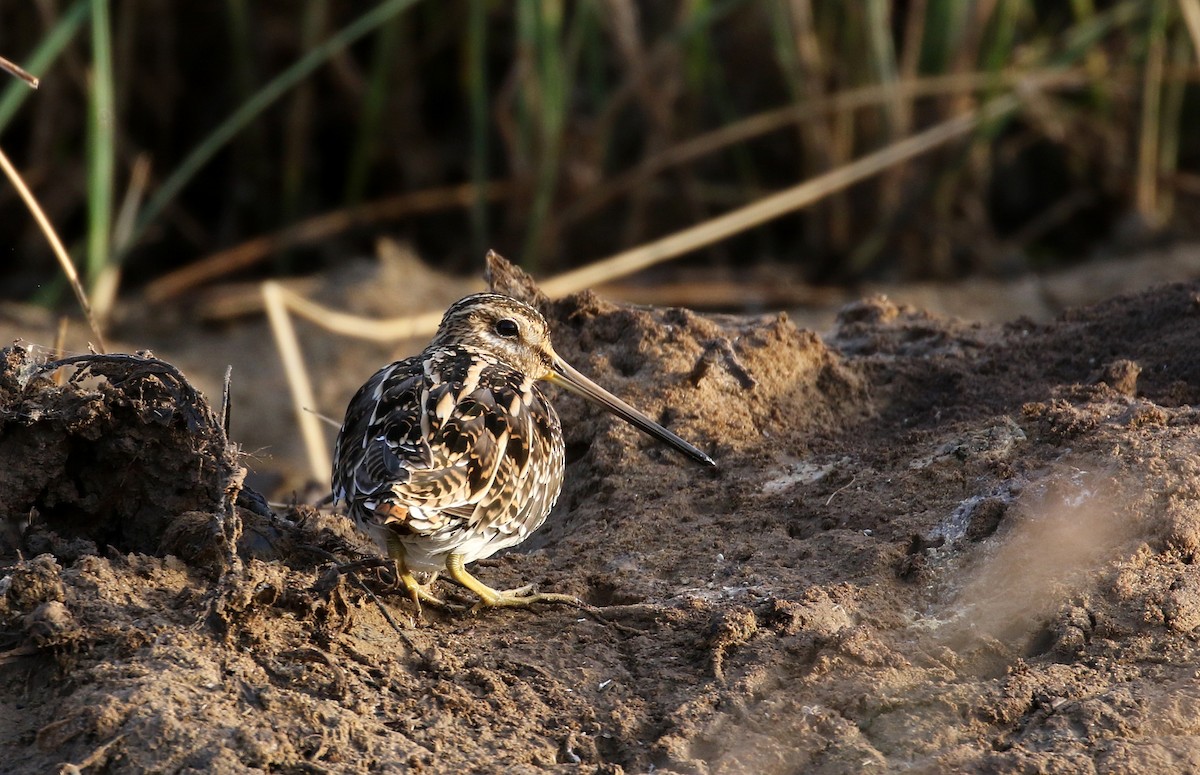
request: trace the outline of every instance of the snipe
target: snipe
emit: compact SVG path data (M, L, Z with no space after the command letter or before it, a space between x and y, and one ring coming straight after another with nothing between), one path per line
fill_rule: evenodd
M419 355L390 364L371 377L351 400L336 443L333 476L334 497L347 503L350 515L398 564L401 580L416 602L442 603L415 579L414 572L444 572L488 606L516 606L539 602L579 602L569 595L533 593L530 587L499 591L482 583L464 569L467 564L519 543L542 525L560 493L564 470L564 443L559 418L536 383L543 380L563 387L599 405L703 465L714 465L712 458L581 375L554 352L546 319L532 307L504 295L484 293L465 297L449 307L431 344Z

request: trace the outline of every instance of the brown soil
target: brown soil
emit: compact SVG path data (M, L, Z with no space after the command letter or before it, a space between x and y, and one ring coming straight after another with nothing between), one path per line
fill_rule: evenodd
M559 399L569 450L567 485L547 526L519 550L475 566L486 583L574 593L598 608L599 616L564 607L454 614L427 609L421 622L380 567L337 574L330 556L351 560L362 543L339 517L301 506L274 516L242 484L219 418L170 366L143 358L82 361L57 371L76 378L60 385L24 351L6 351L0 389L0 641L0 772L45 772L70 763L86 771L363 772L408 766L418 771L749 772L1168 772L1200 769L1200 570L1200 354L1200 284L1169 286L1074 311L1049 324L970 325L873 298L848 306L824 340L778 316L751 318L616 306L586 294L547 306L562 354L581 369L712 453L719 468L702 470L567 396Z

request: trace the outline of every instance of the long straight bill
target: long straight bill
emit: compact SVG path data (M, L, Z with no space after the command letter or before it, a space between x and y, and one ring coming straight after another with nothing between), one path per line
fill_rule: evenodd
M648 434L678 450L696 462L715 467L715 462L705 453L665 428L651 420L643 414L602 388L559 358L555 358L552 372L543 379L552 383L559 385L599 405Z

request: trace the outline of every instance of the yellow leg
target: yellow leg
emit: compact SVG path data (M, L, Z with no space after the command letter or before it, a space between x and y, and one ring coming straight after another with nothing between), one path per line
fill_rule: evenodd
M419 613L423 602L439 607L448 607L445 602L428 591L428 587L419 583L413 573L404 566L402 561L399 561L399 579L417 606Z
M531 585L503 591L496 590L479 581L465 569L462 554L450 554L447 559L446 570L453 580L479 597L482 605L488 607L519 607L537 603L556 603L584 607L582 601L572 595L548 593L533 593Z
M427 586L419 583L413 573L407 566L403 547L399 542L391 541L388 548L389 554L396 563L398 576L405 589L409 594L416 606L420 615L422 602L439 607L448 607L445 602L428 591Z

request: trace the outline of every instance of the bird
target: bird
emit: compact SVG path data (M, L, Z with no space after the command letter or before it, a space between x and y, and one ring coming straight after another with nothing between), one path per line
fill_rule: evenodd
M548 322L536 309L514 298L492 292L468 295L448 307L430 344L418 355L391 363L372 375L351 399L335 444L332 478L333 500L343 504L359 530L370 536L397 565L399 580L420 611L421 603L447 605L416 578L416 573L445 574L480 599L475 607L515 607L538 603L581 603L574 596L534 591L532 585L505 590L493 589L466 571L466 566L524 541L545 522L561 491L565 466L565 447L560 419L538 383L547 382L578 394L705 466L716 465L709 455L653 421L570 366L553 350Z

